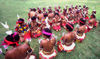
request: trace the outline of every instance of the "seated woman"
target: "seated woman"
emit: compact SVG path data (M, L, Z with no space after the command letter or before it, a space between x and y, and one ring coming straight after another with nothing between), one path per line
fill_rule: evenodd
M52 23L54 15L54 12L53 14L52 9L48 9L48 13L49 23L51 27L53 23Z
M93 27L98 27L98 23L100 22L96 21L96 15L95 17L96 11L93 11L91 16L90 17L90 21L89 19L87 27L88 29L87 28L88 33Z
M62 22L61 23L64 28L66 28L66 25L68 21L68 16L67 9L63 9L63 12L61 16L61 20Z
M29 24L31 24L31 30L30 28L31 36L32 38L36 38L40 36L41 35L42 35L40 28L38 27L38 23L36 21L36 17L34 16L30 19L33 21Z
M61 25L65 28L66 28L67 20L68 20L64 14L63 14L59 17L61 17Z
M39 22L41 22L43 17L43 14L41 10L38 10L37 15Z
M42 31L44 39L40 41L40 48L39 55L39 59L53 59L57 54L57 52L54 47L56 42L55 38L52 37L52 33L50 29L46 28L44 29L42 30L44 31Z
M24 40L24 36L27 31L28 27L29 26L25 23L23 18L19 18L17 22L16 21L16 26L15 31L19 34L20 38L20 41L23 42Z
M61 40L57 42L58 50L59 52L63 51L70 52L73 50L74 50L75 46L74 39L75 41L75 34L76 33L72 32L74 27L72 24L68 23L66 25L66 30L69 32L67 34L63 34L65 35L61 37L63 38L59 39Z
M71 11L69 14L68 21L69 22L74 24L75 19L74 21L74 15ZM70 10L70 9L69 8L69 10Z
M52 26L54 30L59 31L61 30L60 21L61 21L59 13L55 13L53 21L53 25Z
M11 35L7 35L4 39L4 42L2 44L5 49L7 49L9 45L10 46L14 47L19 46L19 42L20 38L18 33L16 32L12 33Z
M47 12L45 7L44 9L43 7L43 13L46 13Z
M76 32L78 28L82 26L85 28L85 33L87 33L87 30L86 19L82 18L81 17L78 23L75 28L75 30Z
M91 19L92 19L94 23L93 24L94 27L98 27L98 23L99 23L96 19L96 18L95 14L92 14L90 18ZM97 12L95 11L94 11L95 13Z
M76 36L76 42L82 42L85 38L86 37L85 32L86 28L84 26L80 26L77 30L75 34Z
M32 17L38 15L36 13L36 9L34 7L32 10L31 8L28 14L27 24L29 25L30 28L31 17L32 19Z
M36 16L36 9L34 7L32 10L31 8L28 14L29 18L34 17L32 16ZM30 21L31 21L31 20L30 19Z

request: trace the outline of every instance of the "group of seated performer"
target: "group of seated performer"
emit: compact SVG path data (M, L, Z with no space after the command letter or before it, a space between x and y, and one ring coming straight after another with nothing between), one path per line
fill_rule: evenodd
M47 8L43 8L43 10L40 8L32 8L29 10L27 23L23 22L26 21L22 18L18 18L18 22L17 20L15 30L16 32L4 38L4 46L7 45L9 46L10 45L14 47L18 46L19 44L17 43L21 42L25 42L24 41L29 39L32 38L36 38L42 35L43 35L44 40L43 38L40 42L39 55L39 57L41 59L52 59L57 55L57 51L55 49L56 42L57 44L58 52L60 52L64 51L69 53L70 52L74 50L76 46L75 47L75 42L79 42L82 43L86 36L86 32L87 33L92 29L95 27L97 27L99 22L96 19L96 15L95 17L96 12L97 11L93 10L91 15L89 17L88 10L89 8L85 5L83 5L83 8L80 4L79 6L77 5L74 7L72 4L71 7L65 6L66 7L62 10L60 6L56 7L55 6L53 10L51 6L50 6L46 9ZM53 37L53 35L52 30L59 31L61 31L62 26L66 31L62 37L57 39L61 39L58 41L57 42L55 37Z

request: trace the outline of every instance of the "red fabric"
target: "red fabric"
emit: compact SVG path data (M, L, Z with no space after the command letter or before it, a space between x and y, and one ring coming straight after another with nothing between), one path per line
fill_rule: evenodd
M91 27L90 29L88 25L87 27L87 31L88 33L91 29Z
M57 43L58 48L57 46L57 48L59 52L63 51L59 48L60 42L59 40Z
M88 32L87 28L84 33L87 33Z
M95 21L94 26L97 26L97 22L96 23Z
M72 24L78 23L76 22L78 21L73 21L73 23Z
M42 35L41 31L40 33L32 34L32 37L35 38L36 38Z
M60 30L61 29L60 25L56 25L58 26L53 26L53 29L56 30Z
M62 26L66 26L66 22L64 22L63 21Z
M24 40L29 39L31 39L30 31L29 31L27 32L26 32L24 36Z
M84 18L87 20L89 20L89 17L87 16Z
M87 36L85 35L84 39L80 38L82 39L79 39L81 43L85 38Z
M15 31L18 31L17 27L16 29L15 27Z
M20 41L14 42L9 41L5 39L4 40L7 44L8 46L12 44L16 44L16 46L19 46L18 42Z

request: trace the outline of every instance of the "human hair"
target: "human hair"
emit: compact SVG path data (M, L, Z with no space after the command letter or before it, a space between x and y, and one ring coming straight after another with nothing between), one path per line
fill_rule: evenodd
M48 28L44 28L43 31L47 32L42 34L48 38L50 38L52 36L45 33L50 33L51 35L52 31Z
M54 16L57 16L55 15L59 16L59 13L55 13Z
M34 15L31 19L32 21L37 19L36 18Z
M6 38L6 40L13 42L19 41L20 38L18 34L15 35L14 33L10 35L8 35L4 38Z
M47 17L49 15L46 13L44 13L44 17Z
M96 18L96 17L93 13L90 18Z
M81 25L85 25L86 21L84 18L80 18L79 24Z
M74 25L70 23L68 23L67 22L66 27L70 32L73 31L74 27Z

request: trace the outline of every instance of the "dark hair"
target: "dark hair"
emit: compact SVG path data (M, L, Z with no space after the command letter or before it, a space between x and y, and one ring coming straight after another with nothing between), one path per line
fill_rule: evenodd
M78 10L77 9L76 14L79 14L80 10Z
M19 22L19 24L20 24L24 23L24 19L23 18L19 18L17 22ZM20 21L21 21L21 22L20 23Z
M48 9L48 12L51 13L52 13L52 9Z
M83 5L83 8L86 8L86 5Z
M15 41L19 41L20 38L18 34L14 36Z
M30 10L32 11L36 11L36 9L34 8L32 9Z
M92 13L91 18L95 18L97 17L93 14Z
M58 15L59 17L59 13L55 13L54 16Z
M84 18L80 18L80 23L78 24L82 25L85 25L86 21Z
M41 13L43 11L40 10L37 12Z
M43 10L46 10L46 8L43 8Z
M74 25L70 23L68 23L67 22L66 27L70 32L73 31L74 27ZM72 27L73 27L73 28L72 29Z
M59 9L55 10L58 12L59 12Z
M34 15L31 19L32 21L37 19L36 18Z
M52 31L48 28L44 28L43 30L48 33L52 33ZM49 37L50 39L51 35L42 34L45 35L48 39Z
M81 7L81 5L78 6Z
M77 9L77 5L76 4L75 9Z
M44 13L44 17L47 17L49 15L46 13Z
M90 8L86 7L87 10Z
M72 11L71 7L70 9L69 7L69 11Z
M14 33L10 35L8 35L6 36L6 40L13 42L19 41L20 38L18 34L17 33L14 37L13 35L14 35Z
M19 18L18 21L23 21L24 23L24 19L23 18Z

